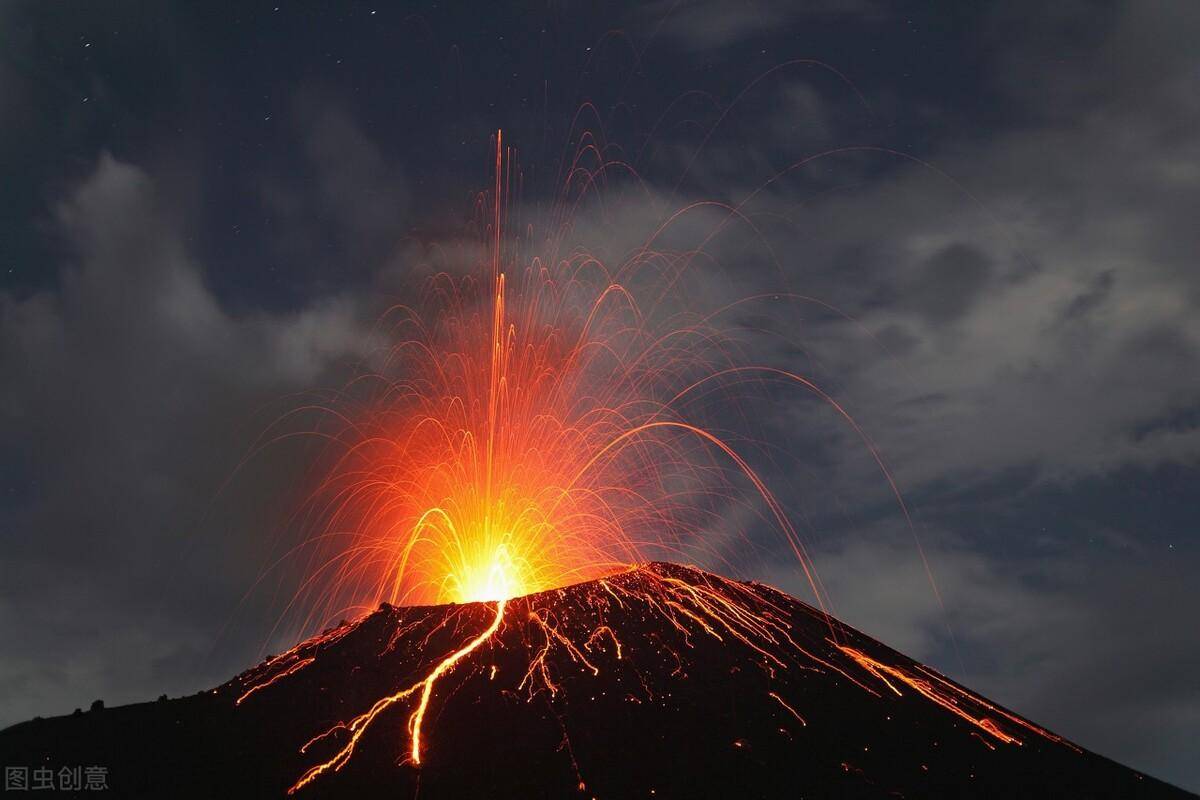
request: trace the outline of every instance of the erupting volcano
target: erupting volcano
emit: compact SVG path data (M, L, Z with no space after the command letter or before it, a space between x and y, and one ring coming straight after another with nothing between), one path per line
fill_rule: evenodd
M899 492L867 436L835 400L802 374L747 362L726 319L739 304L696 312L683 291L708 239L682 251L658 245L680 212L613 268L587 252L565 249L580 199L623 168L596 145L582 146L570 166L548 237L526 258L527 237L504 237L510 189L521 178L497 133L494 186L478 200L486 256L464 277L441 271L428 280L420 303L392 308L379 327L387 351L371 369L317 408L325 422L307 433L329 443L319 482L293 522L306 535L279 563L302 568L303 578L282 617L312 631L340 617L351 617L211 691L188 698L24 724L0 735L0 744L22 764L104 763L120 796L543 797L871 797L953 795L1171 796L1176 790L1095 756L848 627L829 615L826 594L796 529L748 454L757 447L750 433L705 424L713 408L735 417L737 393L751 387L791 385L822 400L861 439L907 520ZM761 584L740 582L664 560L730 565L745 550L788 555L813 592L815 607ZM778 533L773 545L739 532L714 538L731 506L751 510L754 524ZM267 441L294 435L284 418ZM726 223L742 217L737 208L724 207Z

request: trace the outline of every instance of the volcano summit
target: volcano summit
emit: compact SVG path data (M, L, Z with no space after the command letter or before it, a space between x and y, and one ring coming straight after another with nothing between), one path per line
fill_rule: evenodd
M600 579L507 601L401 608L387 605L357 621L327 631L200 695L23 723L0 733L5 763L55 769L67 764L104 764L113 794L123 797L518 797L522 798L1063 796L1068 797L1187 797L1186 793L1087 752L813 608L765 585L731 581L693 568L654 563Z

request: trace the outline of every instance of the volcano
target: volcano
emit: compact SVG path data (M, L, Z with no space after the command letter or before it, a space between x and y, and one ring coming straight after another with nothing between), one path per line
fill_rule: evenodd
M593 581L506 601L418 607L384 606L360 619L328 630L210 690L192 696L21 723L0 733L3 763L54 770L77 765L101 765L113 797L589 798L801 797L1191 797L1185 792L1092 754L809 606L766 585L732 581L690 567L653 563Z

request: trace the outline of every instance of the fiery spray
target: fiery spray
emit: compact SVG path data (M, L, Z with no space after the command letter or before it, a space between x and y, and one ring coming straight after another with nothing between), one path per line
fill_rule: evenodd
M490 622L429 668L422 678L314 737L304 749L335 739L334 753L298 778L292 792L347 764L372 721L398 704L409 713L407 761L416 766L423 760L422 727L440 679L473 656L505 622L507 600L621 572L655 557L693 557L706 546L700 533L713 524L724 506L749 492L794 553L822 610L825 596L795 529L734 441L690 418L691 401L764 376L791 381L824 399L857 431L853 420L812 382L791 372L747 365L714 317L671 309L670 301L696 255L657 249L654 237L613 268L585 252L561 250L571 214L563 210L556 231L534 257L523 256L521 241L504 237L504 224L515 169L497 133L493 189L479 199L486 218L486 255L466 277L440 273L430 278L418 305L394 307L384 318L383 333L393 342L378 369L360 378L345 397L367 397L328 409L341 423L329 436L339 453L305 512L321 533L308 542L311 574L292 603L308 610L310 623L381 604L494 602ZM639 579L601 581L609 603L637 602L681 631L749 646L769 669L784 669L799 657L818 668L836 670L867 691L875 691L848 673L854 667L898 694L904 686L957 714L1003 744L1020 742L983 715L961 710L966 696L933 677L910 675L839 644L832 622L827 656L801 650L778 620L750 606L734 584L698 584L647 571ZM559 690L544 664L557 648L595 673L601 671L590 653L604 642L621 659L620 632L607 625L576 631L532 608L524 621L545 635L520 686L531 692ZM333 631L269 661L248 677L238 704L307 667ZM577 159L567 183L593 184L601 173L584 170ZM774 693L772 699L804 725L801 712Z
M387 602L394 604L493 601L586 580L656 557L692 555L704 546L695 535L717 522L723 503L752 487L808 572L800 540L761 479L727 439L689 418L689 403L758 376L748 375L734 346L713 318L670 308L673 287L685 279L694 253L667 252L648 242L615 268L581 251L560 252L568 221L531 258L522 256L523 242L502 235L514 168L497 133L494 186L479 204L487 209L487 253L465 277L439 273L428 279L418 304L392 307L379 326L391 344L378 369L359 378L329 410L339 426L329 433L339 453L305 512L322 534L305 543L312 554L309 580L294 599L313 623ZM577 165L578 183L598 180ZM824 595L810 573L819 603Z

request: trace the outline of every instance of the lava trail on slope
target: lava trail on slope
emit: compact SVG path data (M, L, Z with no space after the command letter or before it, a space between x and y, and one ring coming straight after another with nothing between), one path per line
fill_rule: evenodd
M360 620L333 628L213 689L193 696L22 723L0 733L0 762L37 767L104 765L112 797L378 797L401 798L922 797L945 796L1189 797L1187 793L1089 753L786 594L759 584L734 582L690 567L655 563L588 582L507 601L404 608L384 606Z

